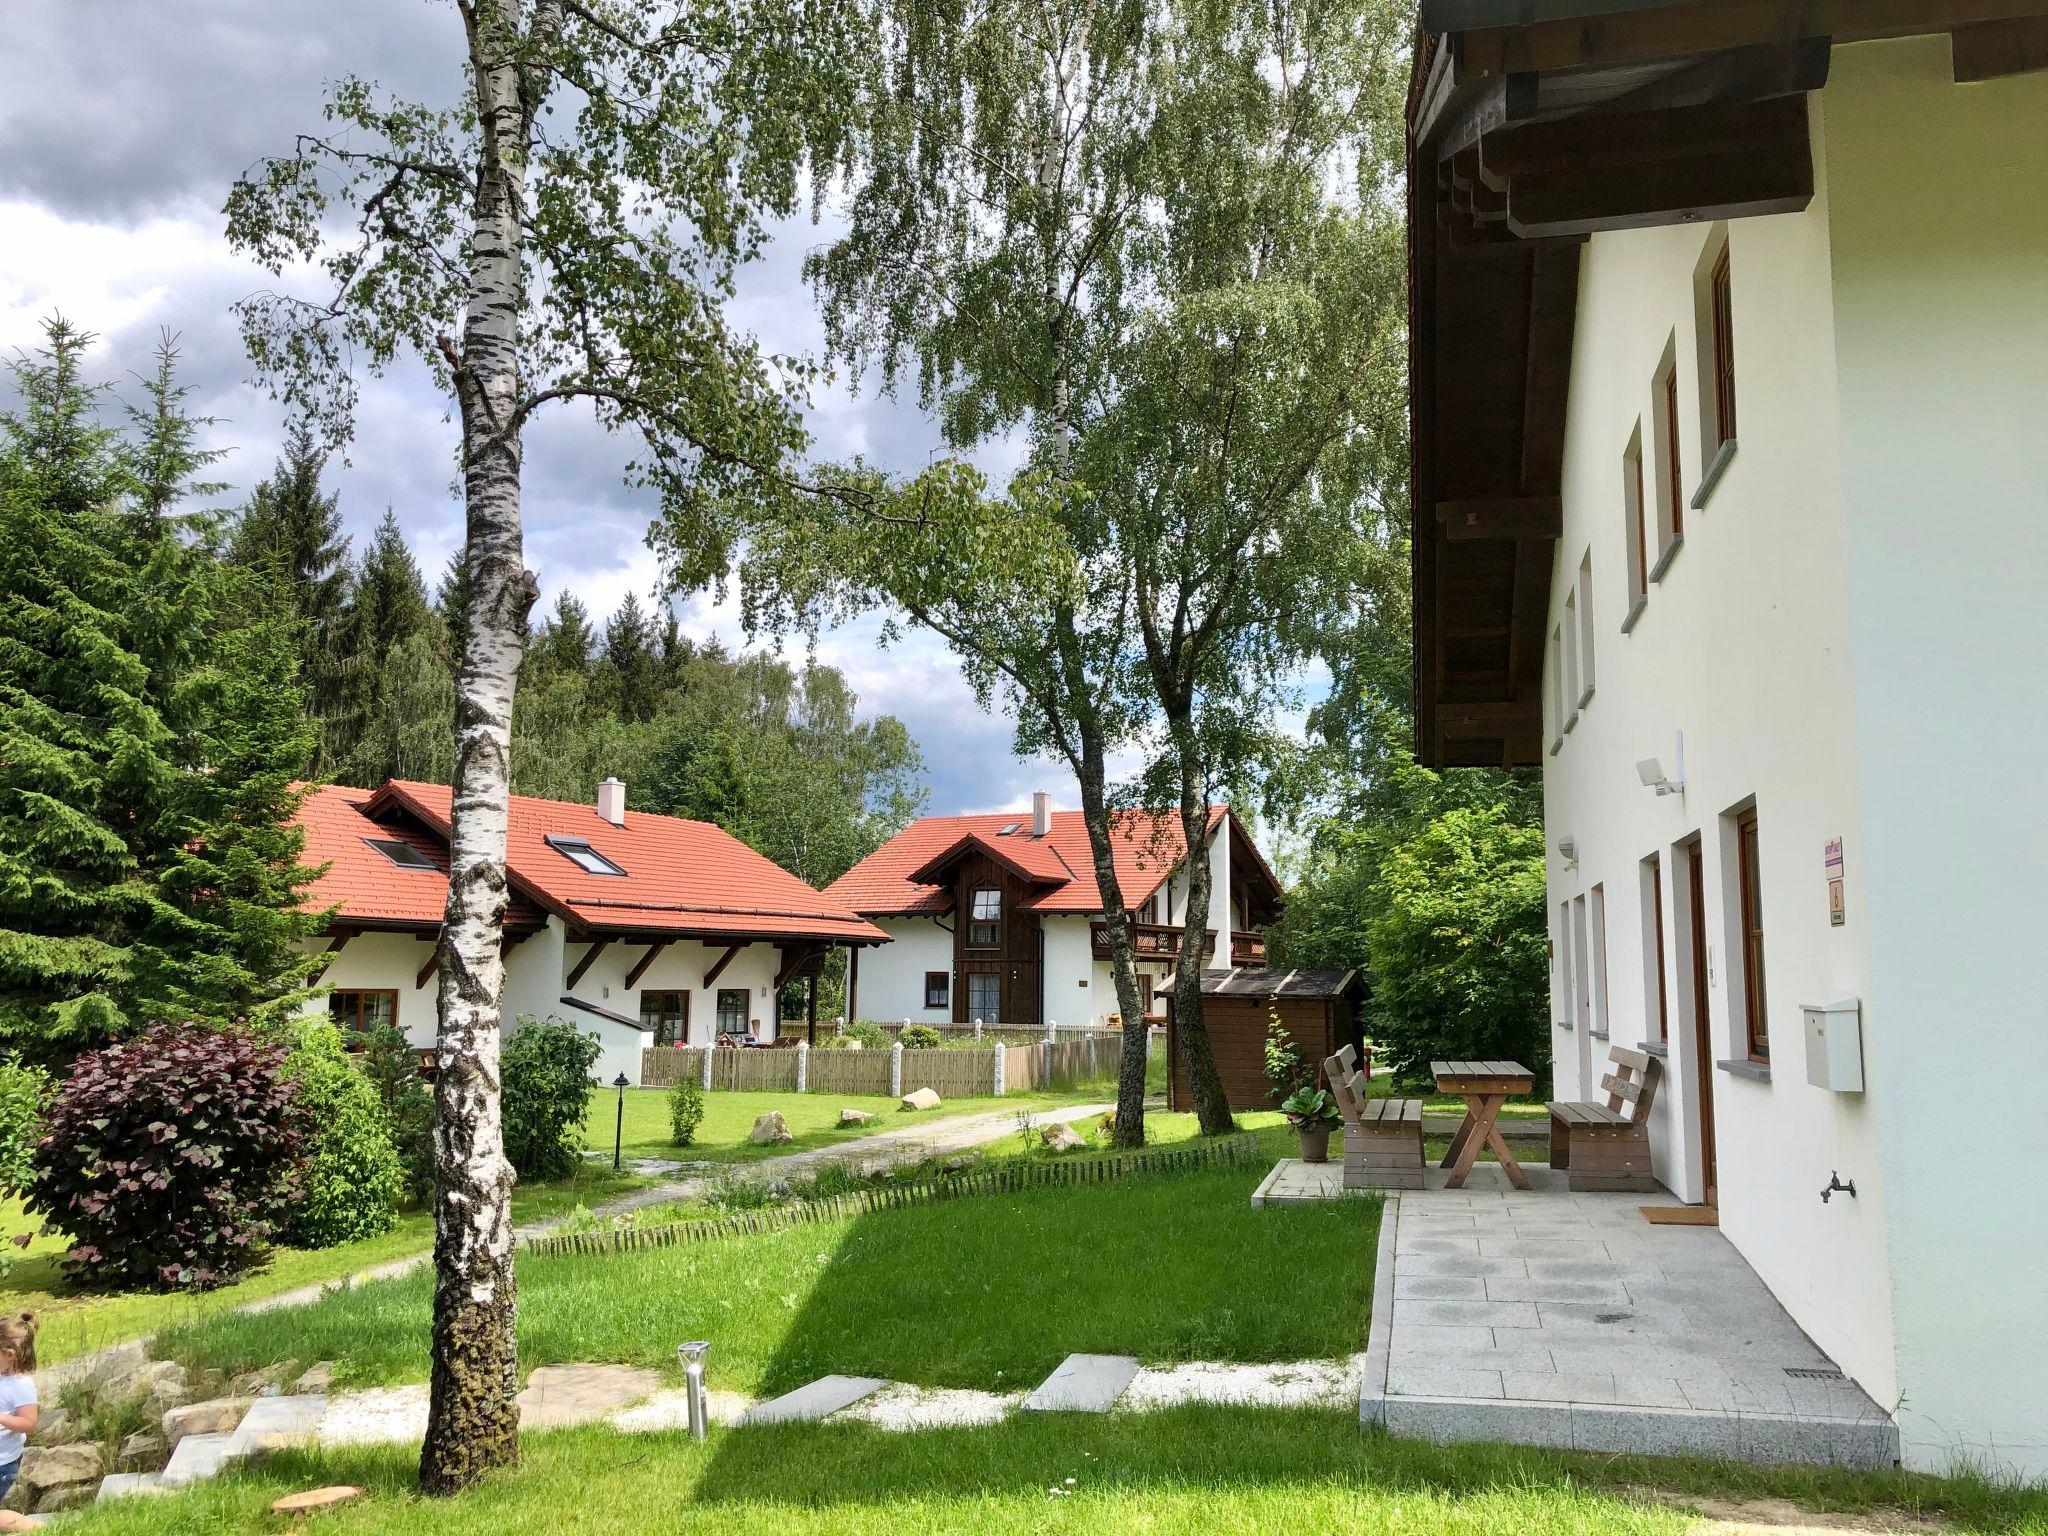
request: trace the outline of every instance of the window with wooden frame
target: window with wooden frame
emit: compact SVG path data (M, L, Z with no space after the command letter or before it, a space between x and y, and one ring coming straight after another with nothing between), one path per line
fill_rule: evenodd
M1675 335L1668 344L1653 380L1651 395L1651 482L1649 490L1655 504L1656 550L1646 575L1649 582L1659 581L1670 559L1683 540L1685 500L1682 484L1682 433Z
M1669 1031L1661 856L1653 853L1641 862L1644 971L1648 1043L1668 1043Z
M748 993L745 989L719 989L716 994L716 1026L719 1034L744 1036L749 1032Z
M1735 829L1738 869L1740 940L1743 965L1743 992L1747 1055L1752 1062L1767 1063L1770 1058L1760 883L1760 845L1756 810L1753 806L1737 815Z
M1588 893L1593 994L1591 1002L1592 1034L1605 1040L1610 1034L1609 986L1606 935L1606 902L1604 884L1595 884Z
M988 1024L1001 1023L1001 975L993 972L970 972L966 977L968 1017Z
M1568 717L1565 693L1563 631L1561 625L1553 628L1549 648L1550 695L1552 719L1550 751L1554 754L1561 748Z
M401 839L365 838L364 842L398 868L422 872L438 872L438 866L426 853Z
M685 990L643 990L640 994L640 1017L642 1031L653 1033L656 1046L686 1045L688 1041L689 992Z
M352 989L335 991L329 994L329 1012L332 1019L345 1033L396 1027L398 1015L398 992L394 989Z
M1555 1018L1559 1027L1572 1028L1574 987L1571 941L1571 907L1568 901L1559 903L1557 932L1554 948L1557 988Z
M994 888L977 888L971 894L967 943L970 948L995 948L1000 946L1001 892Z
M926 971L924 975L924 1007L928 1009L944 1009L950 1006L950 973L946 971Z
M1581 689L1577 702L1581 710L1590 703L1595 691L1595 671L1596 651L1593 619L1592 558L1590 548L1582 558L1578 576L1577 593L1577 606L1579 621L1578 641L1581 658Z
M1715 413L1713 447L1717 452L1736 438L1736 409L1733 355L1732 286L1729 248L1724 242L1709 279L1709 290Z
M1580 629L1577 586L1566 595L1563 625L1564 697L1568 710L1562 729L1568 734L1578 721L1581 698Z
M1652 558L1649 540L1643 459L1643 424L1639 419L1632 433L1623 457L1622 476L1626 562L1630 606L1622 627L1624 634L1630 630L1646 604Z

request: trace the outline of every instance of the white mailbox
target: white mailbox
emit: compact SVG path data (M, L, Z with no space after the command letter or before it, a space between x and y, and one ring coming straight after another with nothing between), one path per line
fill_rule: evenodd
M1864 1090L1859 1000L1852 998L1824 1005L1803 1005L1808 1080L1812 1085L1837 1092L1860 1092Z

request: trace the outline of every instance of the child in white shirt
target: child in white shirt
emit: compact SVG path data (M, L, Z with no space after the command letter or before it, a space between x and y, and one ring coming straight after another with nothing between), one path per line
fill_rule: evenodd
M34 1430L38 1417L37 1392L32 1373L36 1367L34 1314L24 1312L17 1318L0 1319L0 1500L4 1500L18 1477L27 1435ZM6 1510L0 1510L0 1532L34 1529L40 1523Z

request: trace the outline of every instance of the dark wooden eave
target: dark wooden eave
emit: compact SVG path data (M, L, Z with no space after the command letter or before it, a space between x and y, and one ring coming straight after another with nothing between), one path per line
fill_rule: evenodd
M1543 760L1542 672L1560 527L1564 430L1583 243L1596 233L1801 211L1815 193L1807 96L1825 86L1835 43L1949 33L1958 82L2048 68L2048 0L1422 0L1408 111L1413 587L1416 753L1429 766L1524 766Z

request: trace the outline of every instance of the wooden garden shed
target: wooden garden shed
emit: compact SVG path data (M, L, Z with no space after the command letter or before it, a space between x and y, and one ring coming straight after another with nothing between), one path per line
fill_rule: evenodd
M1264 1074L1264 1050L1270 1016L1275 1015L1320 1076L1322 1061L1346 1043L1364 1051L1358 1008L1367 991L1360 972L1235 969L1202 973L1203 1019L1232 1111L1271 1110L1278 1105ZM1189 1111L1193 1106L1169 986L1158 990L1167 1008L1168 1109Z

